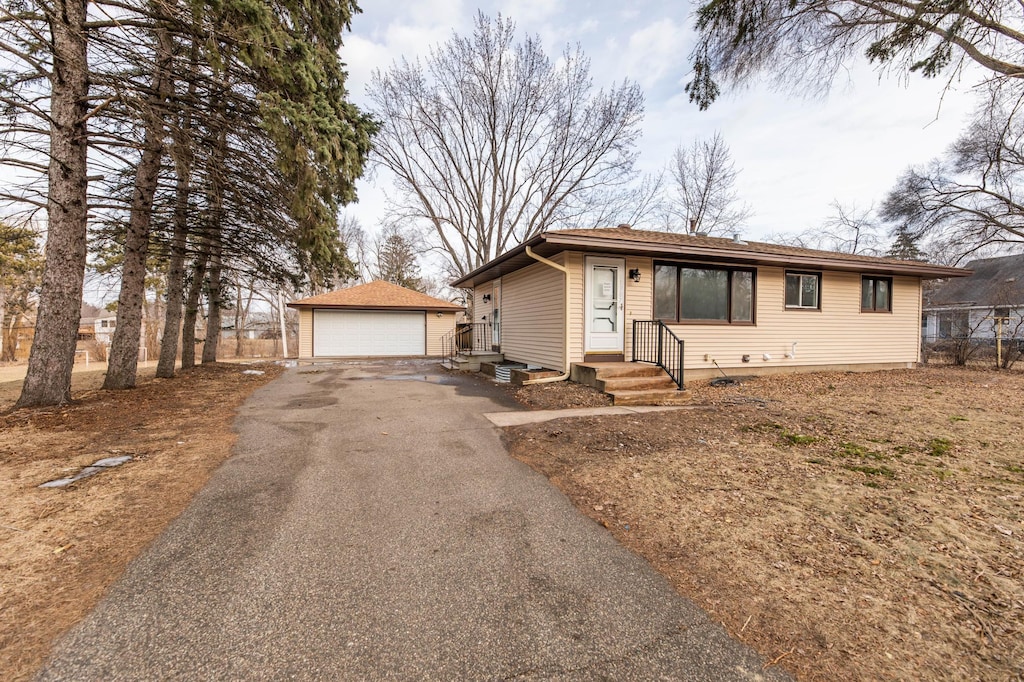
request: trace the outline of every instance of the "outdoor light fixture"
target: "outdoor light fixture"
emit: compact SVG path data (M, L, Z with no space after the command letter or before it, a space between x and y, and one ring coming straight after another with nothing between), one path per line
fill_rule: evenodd
M484 302L488 302L492 299L490 294L484 294L482 297L482 301Z
M634 268L629 271L629 276L632 281L636 282L640 282L641 277L641 273L639 268Z
M443 313L440 311L436 312L436 318L441 318L443 317Z

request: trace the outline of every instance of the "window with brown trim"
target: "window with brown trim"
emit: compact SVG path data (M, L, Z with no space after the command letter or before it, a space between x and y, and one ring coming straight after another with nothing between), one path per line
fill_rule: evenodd
M659 263L655 264L654 291L654 314L657 319L674 322L687 323L752 324L755 319L754 301L755 283L755 271L751 269L687 264Z
M892 312L892 277L862 276L861 312Z
M821 304L820 296L822 276L820 272L808 272L786 271L785 276L785 308L791 309L820 310Z

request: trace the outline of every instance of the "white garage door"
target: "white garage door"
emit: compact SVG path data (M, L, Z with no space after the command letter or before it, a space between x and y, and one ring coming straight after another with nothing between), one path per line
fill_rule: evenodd
M313 356L318 357L368 356L412 356L425 355L425 312L398 312L313 310Z

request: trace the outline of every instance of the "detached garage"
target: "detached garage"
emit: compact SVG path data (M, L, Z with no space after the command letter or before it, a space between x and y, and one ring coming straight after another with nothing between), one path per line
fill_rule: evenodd
M455 329L456 313L463 311L462 307L388 282L374 281L369 283L296 301L287 305L299 311L299 359L362 357L425 357L441 355L441 338Z

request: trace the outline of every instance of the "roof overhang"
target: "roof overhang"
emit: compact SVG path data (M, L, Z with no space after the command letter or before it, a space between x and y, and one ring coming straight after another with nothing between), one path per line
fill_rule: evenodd
M808 250L806 254L757 252L746 249L717 246L670 244L607 238L590 235L574 235L562 233L542 233L453 282L451 286L457 288L474 287L537 262L526 253L527 245L538 255L548 257L564 251L594 252L690 260L691 261L779 267L790 267L936 279L969 276L973 271L960 268L913 262L875 261L867 256L861 259L832 257L823 252Z

